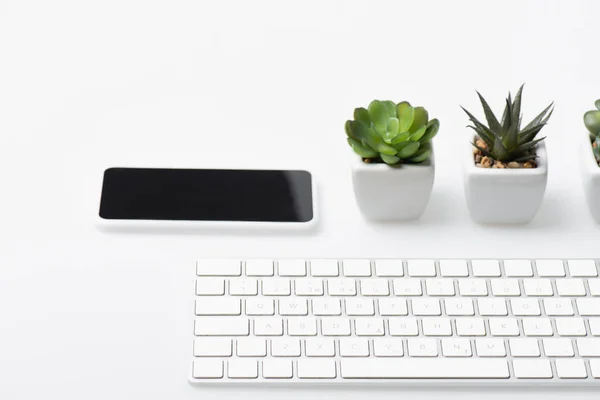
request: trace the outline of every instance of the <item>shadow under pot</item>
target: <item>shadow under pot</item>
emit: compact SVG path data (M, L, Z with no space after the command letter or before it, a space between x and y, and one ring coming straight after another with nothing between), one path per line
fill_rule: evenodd
M433 186L435 174L434 152L433 148L427 160L419 164L405 164L389 165L382 163L364 163L360 157L354 156L351 164L353 188L359 209L365 218L374 221L408 221L418 219L424 212L429 202Z
M464 162L464 183L466 200L470 216L475 222L483 224L525 224L531 221L537 213L541 205L547 184L548 164L546 149L544 142L538 143L535 148L537 166L533 168L484 168L476 166L473 146L467 140L463 152Z

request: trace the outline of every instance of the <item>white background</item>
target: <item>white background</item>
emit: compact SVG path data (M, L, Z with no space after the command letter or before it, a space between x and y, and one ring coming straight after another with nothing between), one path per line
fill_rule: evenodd
M249 394L245 391L204 389L188 385L193 259L210 256L523 257L598 257L600 230L590 219L579 180L577 135L583 134L582 115L600 95L598 15L599 1L398 1L394 2L306 1L0 1L0 399L66 398L157 399L226 398ZM308 234L210 232L194 234L102 234L94 226L101 170L120 162L206 167L218 165L282 167L290 165L311 169L320 187L321 220L318 231ZM546 197L537 218L526 227L480 227L469 220L463 193L460 158L468 122L459 104L481 116L475 89L480 90L499 113L509 89L514 91L525 82L524 117L529 120L553 100L557 111L546 128L550 173ZM359 214L353 198L343 124L356 106L365 106L373 98L409 101L426 107L442 124L435 142L438 169L432 198L424 217L416 223L383 225L367 224ZM278 398L285 392L253 390L257 398ZM308 392L294 392L285 396L301 398ZM393 392L380 392L381 398L396 396ZM327 396L326 392L313 391L310 396Z

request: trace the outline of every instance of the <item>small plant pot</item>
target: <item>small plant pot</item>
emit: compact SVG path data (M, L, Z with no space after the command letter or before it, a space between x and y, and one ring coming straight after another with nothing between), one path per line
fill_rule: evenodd
M532 220L539 209L543 199L547 182L548 169L546 148L543 141L536 145L537 167L529 169L502 169L480 168L475 165L472 145L467 141L464 150L464 176L465 194L470 216L475 222L483 224L525 224Z
M434 181L435 172L434 155L433 151L425 162L418 164L403 164L390 166L385 164L372 164L364 163L360 157L353 157L352 166L352 178L354 192L359 209L365 218L374 221L408 221L418 219L426 209L431 193Z
M600 169L592 150L592 144L587 131L581 136L582 139L581 144L580 167L585 198L592 216L596 223L600 223Z

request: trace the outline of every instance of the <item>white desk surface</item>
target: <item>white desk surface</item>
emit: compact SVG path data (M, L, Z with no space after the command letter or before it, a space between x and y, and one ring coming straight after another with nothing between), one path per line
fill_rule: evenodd
M574 137L583 131L582 115L600 95L600 84L597 19L600 3L593 1L411 1L383 2L303 1L296 4L258 1L8 1L0 3L0 399L212 399L245 396L255 399L346 396L357 400L367 394L382 398L397 397L398 391L303 391L191 387L186 380L190 350L191 306L194 258L210 256L525 257L599 257L600 228L591 221L582 196ZM319 184L322 216L319 230L311 234L231 233L119 235L99 233L92 223L98 200L98 171L122 161L205 167L223 165L282 167L293 165L312 169ZM508 90L527 82L524 97L525 119L531 118L551 101L556 101L556 113L545 130L551 167L546 198L536 219L527 226L499 228L477 226L469 220L463 194L459 150L465 139L467 120L459 104L481 115L475 89L482 91L495 109L501 107ZM436 142L438 171L430 205L420 222L377 226L363 221L354 205L343 125L355 106L366 105L373 98L405 100L426 106L442 123Z

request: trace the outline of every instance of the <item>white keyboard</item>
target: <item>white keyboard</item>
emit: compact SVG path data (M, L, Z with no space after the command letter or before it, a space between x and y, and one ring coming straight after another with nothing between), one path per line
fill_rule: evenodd
M600 388L600 281L597 262L593 260L480 260L320 259L308 260L221 259L198 261L196 265L193 350L189 378L191 382L333 382L337 383L394 381L408 383L439 382L529 384L534 383L591 385Z

